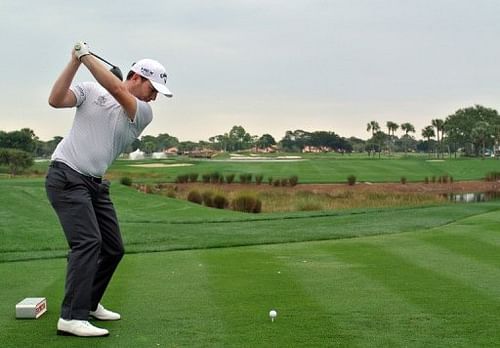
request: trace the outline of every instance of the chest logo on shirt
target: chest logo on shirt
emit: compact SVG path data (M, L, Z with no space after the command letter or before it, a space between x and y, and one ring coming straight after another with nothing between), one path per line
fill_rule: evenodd
M97 105L102 107L103 106L106 104L107 100L106 96L99 96L95 101L94 103Z

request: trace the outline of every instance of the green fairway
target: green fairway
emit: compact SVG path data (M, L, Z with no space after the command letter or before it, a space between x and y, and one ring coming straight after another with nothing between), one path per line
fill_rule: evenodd
M121 309L123 321L101 324L112 331L111 337L91 340L94 346L133 346L137 347L172 346L246 346L293 347L344 346L458 346L462 347L495 346L499 339L500 303L499 215L497 211L467 218L442 227L399 234L357 238L344 240L146 254L126 256L105 299L107 306ZM13 346L88 346L88 340L54 336L54 330L63 283L64 259L0 263L1 274L6 275L2 294L1 313L2 341ZM14 320L13 315L14 304L24 296L47 296L50 311L39 320ZM278 318L273 324L267 316L270 309L278 310Z
M263 175L265 184L269 177L278 178L287 178L293 175L297 175L300 183L328 183L337 182L346 183L348 175L355 175L359 182L399 182L402 176L409 181L423 182L426 176L430 179L445 175L452 176L454 180L482 180L489 172L498 171L499 161L491 158L483 159L476 158L448 159L442 160L430 159L425 156L382 158L368 158L364 156L354 155L337 156L326 154L297 154L303 158L299 161L256 161L198 160L181 157L167 160L149 160L139 161L119 160L115 162L108 172L109 176L116 179L126 176L133 178L137 182L174 182L178 175L193 173L199 174L198 180L201 181L201 175L216 172L226 175L235 174L235 181L239 182L239 174L250 173L254 175ZM46 169L48 163L37 163L36 170L43 173ZM160 167L141 167L135 166L142 164L150 165L159 163ZM186 164L190 166L177 166Z
M55 336L55 329L63 291L66 247L60 227L46 199L42 179L0 180L0 239L0 272L2 279L0 310L0 341L4 347L89 347L221 347L313 347L328 346L351 347L455 347L495 346L499 340L500 308L500 201L475 204L452 204L407 208L265 214L247 214L211 209L157 195L146 195L114 182L112 188L127 252L103 301L105 305L120 312L122 321L97 324L110 329L110 337L90 340ZM14 305L24 297L47 296L49 311L39 320L15 320ZM267 315L272 308L279 312L274 324Z

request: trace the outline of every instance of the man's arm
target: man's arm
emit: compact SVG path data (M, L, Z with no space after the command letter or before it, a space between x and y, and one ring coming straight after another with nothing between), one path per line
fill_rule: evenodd
M61 108L74 107L76 104L76 97L70 89L71 84L74 77L80 65L78 58L73 54L72 55L71 60L65 68L61 74L55 82L52 88L51 92L49 96L48 102L52 107L57 108Z
M70 89L73 79L81 63L85 65L96 79L98 83L106 89L118 102L125 110L129 119L134 120L137 107L137 101L134 95L130 93L122 82L117 78L93 57L90 53L85 43L79 43L80 47L78 55L73 48L71 60L61 74L54 84L49 97L49 104L56 108L61 108L74 107L77 101L76 97ZM86 52L82 55L81 51Z
M80 61L85 65L100 85L106 89L124 109L131 120L134 120L137 108L137 100L135 96L129 92L124 83L121 81L101 64L95 57L90 54L87 54L80 57Z

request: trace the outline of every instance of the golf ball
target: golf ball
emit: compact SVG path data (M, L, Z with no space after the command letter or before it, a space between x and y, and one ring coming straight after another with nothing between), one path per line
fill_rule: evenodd
M277 311L275 310L271 310L269 313L270 318L272 319L276 318L277 314Z

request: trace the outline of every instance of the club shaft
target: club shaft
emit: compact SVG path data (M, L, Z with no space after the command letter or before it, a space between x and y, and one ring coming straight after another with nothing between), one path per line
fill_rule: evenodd
M106 63L112 67L114 68L116 66L114 65L103 58L92 52L90 52L90 54L97 58Z

